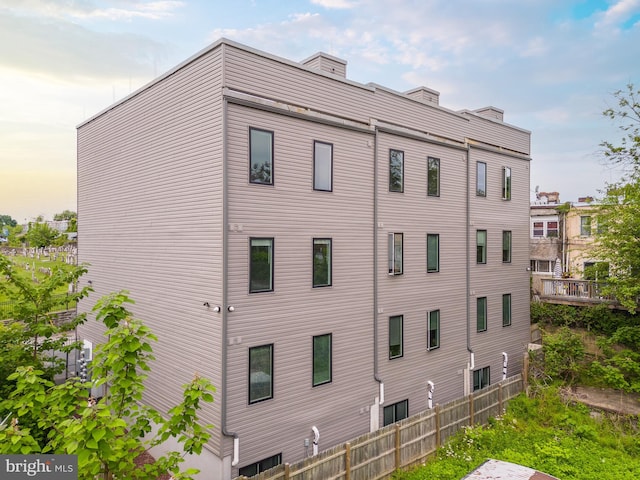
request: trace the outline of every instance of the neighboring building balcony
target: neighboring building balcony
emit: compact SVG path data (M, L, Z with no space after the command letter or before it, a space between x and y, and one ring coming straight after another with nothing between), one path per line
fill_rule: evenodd
M557 279L541 279L543 288L540 297L541 300L551 303L576 304L593 303L605 303L617 304L612 296L604 295L601 293L603 283L587 280L565 279Z

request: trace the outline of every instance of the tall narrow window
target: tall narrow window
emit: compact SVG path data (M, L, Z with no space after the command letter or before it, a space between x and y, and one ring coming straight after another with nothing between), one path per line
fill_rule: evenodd
M389 191L394 192L403 192L404 157L404 152L402 151L391 149L389 156Z
M389 318L389 358L391 359L398 358L403 356L403 315L398 316L393 316Z
M430 350L438 348L440 345L440 310L436 310L428 312L428 339L427 349Z
M503 294L502 299L502 322L503 326L510 326L512 317L511 312L511 294Z
M591 236L591 216L581 216L580 219L580 235L588 237Z
M314 143L314 189L324 191L332 191L333 163L333 144L316 141Z
M390 425L406 418L409 416L408 411L408 400L404 400L384 407L383 412L383 425L385 426Z
M473 391L479 390L486 387L490 385L490 368L489 366L473 371Z
M326 334L313 337L313 372L312 376L313 386L317 386L323 384L332 382L332 334Z
M511 168L507 167L503 167L502 171L503 171L502 195L503 200L511 200Z
M274 132L255 128L250 128L250 182L261 184L273 184L273 161L274 139Z
M273 290L273 254L274 238L250 238L250 293L264 292Z
M313 287L318 287L331 286L332 282L332 240L327 238L315 238L313 241Z
M427 192L428 196L440 196L440 159L431 157L428 157L427 162L428 162L427 183Z
M502 259L503 263L510 263L512 255L512 231L502 231Z
M486 163L482 162L477 162L476 167L476 192L477 196L486 196L487 176L486 177L487 171L487 167Z
M482 332L487 330L487 297L477 297L477 332Z
M388 247L389 263L389 275L401 275L403 272L403 233L389 233L388 238L389 243Z
M273 398L273 344L249 348L249 404Z
M477 264L486 264L487 258L487 230L477 230L476 237L477 235Z
M439 234L427 234L427 272L431 273L439 271Z

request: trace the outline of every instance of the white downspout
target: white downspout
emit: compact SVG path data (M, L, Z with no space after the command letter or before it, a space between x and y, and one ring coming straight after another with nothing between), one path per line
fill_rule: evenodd
M503 361L502 378L504 381L507 377L508 355L506 352L502 352Z
M385 383L381 382L379 384L379 405L382 405L384 402L384 384Z
M431 409L433 408L433 395L435 388L435 386L433 382L429 380L427 383L428 385L428 408Z
M318 428L316 426L312 426L312 430L314 434L313 445L313 454L314 456L318 454L318 444L320 436Z

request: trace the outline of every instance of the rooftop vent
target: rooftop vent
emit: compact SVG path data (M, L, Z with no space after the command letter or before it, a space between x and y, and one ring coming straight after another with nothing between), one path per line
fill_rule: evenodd
M427 103L432 103L439 106L439 98L440 92L428 88L423 86L404 92L405 95L420 101Z
M346 69L347 61L341 59L323 52L319 52L300 62L300 63L308 67L339 76L345 78L346 78Z
M481 108L479 109L473 110L473 112L483 117L503 122L504 111L498 108L491 106Z

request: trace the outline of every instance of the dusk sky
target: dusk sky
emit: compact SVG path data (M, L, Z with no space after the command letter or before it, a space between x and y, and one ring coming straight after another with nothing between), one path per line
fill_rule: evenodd
M504 110L504 121L532 131L531 195L536 185L543 191L560 191L562 201L576 201L579 196L597 195L607 182L616 181L620 173L605 165L598 153L600 141L619 139L618 128L600 113L613 103L612 93L633 82L640 89L640 0L581 1L559 0L300 0L231 1L199 0L0 0L0 214L8 214L21 223L41 214L48 218L66 209L76 210L76 126L85 120L222 37L298 62L321 50L348 61L347 78L362 83L373 82L401 92L423 85L440 92L440 105L453 110L474 109L491 105Z

